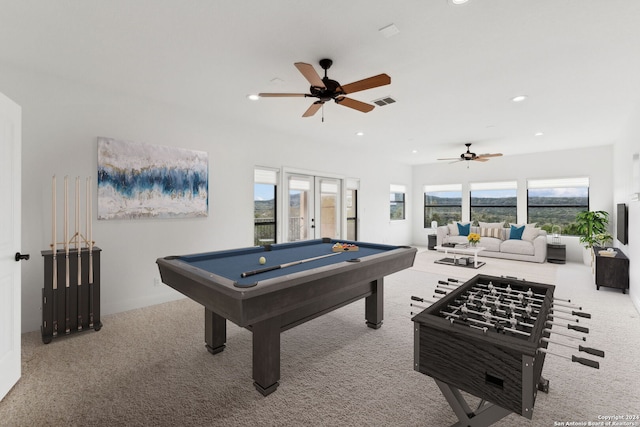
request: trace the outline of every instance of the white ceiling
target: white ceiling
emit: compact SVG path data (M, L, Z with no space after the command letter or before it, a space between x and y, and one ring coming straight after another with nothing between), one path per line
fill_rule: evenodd
M456 7L447 0L318 0L314 1L292 0L0 0L0 62L29 71L43 72L177 106L210 116L212 121L223 120L283 134L301 144L333 144L360 147L408 164L433 163L437 157L455 157L464 151L464 142L473 142L472 151L517 154L614 143L640 98L640 0L472 0ZM300 117L314 99L296 98L266 98L250 102L246 95L259 92L308 92L308 83L292 64L297 61L312 63L322 75L318 61L324 57L334 59L328 76L344 84L384 72L391 76L391 85L352 94L352 98L367 102L389 95L398 101L365 114L330 102L313 118ZM386 39L378 30L392 23L399 29L399 34ZM513 103L510 98L524 93L529 98L523 103Z

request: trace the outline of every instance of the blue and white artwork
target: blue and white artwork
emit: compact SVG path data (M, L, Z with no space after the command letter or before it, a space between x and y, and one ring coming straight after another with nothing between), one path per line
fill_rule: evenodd
M98 220L149 218L184 218L205 217L208 213L208 154L204 152L171 147L115 140L110 138L98 137Z

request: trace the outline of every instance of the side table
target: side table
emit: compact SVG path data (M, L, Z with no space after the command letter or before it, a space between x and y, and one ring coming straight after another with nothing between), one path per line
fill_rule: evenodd
M561 264L565 264L566 260L566 244L557 244L547 243L547 262L552 263Z

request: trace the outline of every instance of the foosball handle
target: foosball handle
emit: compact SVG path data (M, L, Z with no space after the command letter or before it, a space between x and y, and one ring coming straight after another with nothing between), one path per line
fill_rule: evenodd
M604 351L592 348L586 347L579 345L578 347L579 351L601 357L605 357L605 355Z
M574 311L572 311L571 314L575 316L586 318L591 318L591 316L589 313Z
M566 326L568 327L568 329L576 330L576 331L585 333L589 333L589 329L588 328L570 324Z
M435 289L434 292L439 294L443 294L446 295L447 293L446 291L439 289Z
M592 367L596 369L599 369L599 362L588 359L577 357L573 355L572 354L572 359L571 357L572 362L576 362L586 366Z
M411 296L411 300L420 302L424 302L424 299L416 296Z

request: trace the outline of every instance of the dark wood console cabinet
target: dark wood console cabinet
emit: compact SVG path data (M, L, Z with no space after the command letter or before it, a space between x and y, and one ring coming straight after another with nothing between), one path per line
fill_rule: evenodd
M617 253L615 257L599 255L599 251L608 249L600 247L593 247L595 255L595 279L597 290L602 286L621 289L624 295L629 287L629 260L619 248L613 248Z

